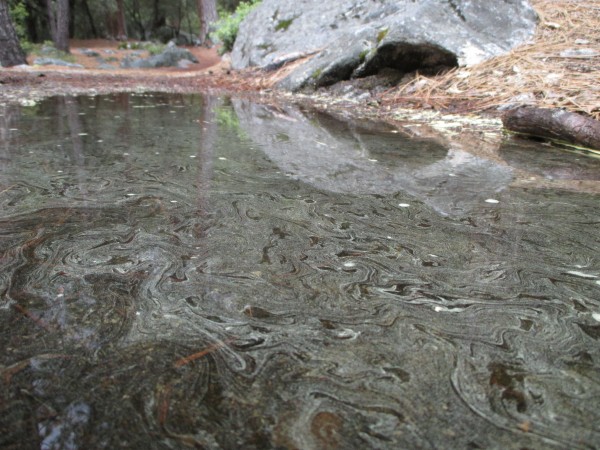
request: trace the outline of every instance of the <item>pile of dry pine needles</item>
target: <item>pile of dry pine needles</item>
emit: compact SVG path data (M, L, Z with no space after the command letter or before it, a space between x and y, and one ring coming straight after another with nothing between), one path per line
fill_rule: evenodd
M452 109L456 112L484 111L512 104L529 104L541 107L557 107L578 112L584 112L600 120L600 2L596 0L530 0L539 16L539 26L533 41L517 48L507 54L467 68L458 68L441 75L430 77L418 75L412 80L385 93L379 100L389 107L400 104L415 102L440 110Z

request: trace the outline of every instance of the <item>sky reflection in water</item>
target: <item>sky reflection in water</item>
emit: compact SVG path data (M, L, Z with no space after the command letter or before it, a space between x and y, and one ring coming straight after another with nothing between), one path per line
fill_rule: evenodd
M0 108L0 291L0 448L181 448L187 446L218 448L591 448L599 444L600 237L598 195L588 189L600 180L599 161L529 144L504 143L495 161L424 138L415 139L381 124L343 122L330 116L215 97L118 95L105 97L54 98L28 108ZM582 181L588 193L547 188L553 179ZM547 183L522 185L523 174L534 175Z

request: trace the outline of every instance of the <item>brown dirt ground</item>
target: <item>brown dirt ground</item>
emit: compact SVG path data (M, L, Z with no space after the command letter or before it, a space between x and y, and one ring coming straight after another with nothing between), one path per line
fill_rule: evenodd
M397 110L404 108L426 109L460 114L471 113L499 115L498 106L514 103L526 103L544 107L559 107L588 114L600 120L600 84L597 77L600 72L600 5L597 0L530 0L540 17L540 25L533 41L514 50L508 54L468 68L460 68L435 77L426 77L416 74L410 82L373 95L369 100L351 106L353 110L385 118L392 118ZM114 65L133 50L117 50L118 42L102 40L71 42L71 52L84 69L76 69L46 66L32 66L25 68L0 69L0 103L18 103L28 99L34 100L52 95L98 94L113 92L128 92L153 91L187 93L213 91L224 91L251 94L261 93L269 98L277 97L272 91L274 84L290 67L274 73L266 73L256 69L233 71L218 55L215 48L189 47L200 62L185 69L177 68L100 70L96 58L83 55L81 51L86 48L95 50L103 56L116 58ZM569 56L571 50L592 50L592 56Z
M188 48L200 62L185 68L126 69L103 70L99 68L100 63L97 58L84 55L82 51L88 48L97 52L110 64L118 67L121 60L135 50L118 50L118 41L98 40L74 40L70 42L70 50L75 63L82 64L84 68L68 68L57 66L34 66L0 69L0 102L17 103L27 99L35 100L53 95L99 94L114 92L129 92L152 91L189 93L217 89L237 91L250 90L239 83L238 79L251 78L249 74L243 75L230 71L228 65L223 63L215 48L195 47ZM30 56L27 62L31 65L36 56Z
M111 64L118 66L121 60L135 52L137 50L118 49L120 42L101 39L93 40L71 40L70 45L72 50L71 53L75 58L75 62L82 65L87 69L92 70L99 70L100 63L97 58L84 55L81 50L89 49L98 53L105 59L113 57L116 61ZM204 47L192 47L185 47L198 59L199 63L190 65L188 69L176 69L170 68L156 69L157 72L175 72L177 73L202 71L219 63L221 59L217 52L216 48L209 49ZM122 69L118 72L127 72L132 69ZM27 61L31 64L34 58L30 57ZM149 56L148 52L144 52L144 57Z

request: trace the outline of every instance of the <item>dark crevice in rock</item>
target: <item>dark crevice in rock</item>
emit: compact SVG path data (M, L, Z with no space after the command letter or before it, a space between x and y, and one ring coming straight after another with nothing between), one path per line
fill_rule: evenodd
M340 81L346 80L350 79L354 70L356 66L354 65L338 65L323 73L315 79L315 87L325 87L330 86Z
M454 0L448 0L449 4L452 9L463 22L466 22L467 20L459 6L458 6Z
M440 47L429 44L412 44L401 42L399 43L389 43L381 45L378 49L376 54L362 66L357 69L353 75L355 77L362 77L376 74L385 68L394 69L403 73L408 73L418 71L427 75L434 75L454 67L458 67L458 61L456 55Z

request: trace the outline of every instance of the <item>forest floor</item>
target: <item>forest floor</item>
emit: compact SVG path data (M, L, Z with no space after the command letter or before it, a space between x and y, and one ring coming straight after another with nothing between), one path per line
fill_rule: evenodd
M228 92L268 99L286 98L312 103L321 107L349 108L355 113L387 119L398 118L401 111L418 109L448 114L472 114L497 116L510 105L528 104L543 107L558 107L587 114L600 119L600 13L598 0L531 0L540 17L538 30L533 40L507 54L467 68L457 68L442 75L427 77L417 74L408 82L386 89L372 87L377 81L354 80L343 84L344 89L322 89L310 95L291 95L274 92L274 85L290 68L268 73L257 69L232 71L225 59L220 58L215 48L188 47L200 62L184 68L139 69L100 69L98 59L81 53L86 49L94 50L117 68L121 59L135 50L119 50L116 40L71 41L71 51L74 61L82 65L83 69L52 66L28 66L0 70L0 103L28 103L52 95L104 94L114 92L162 92L183 93L206 92ZM339 94L351 91L353 96Z

